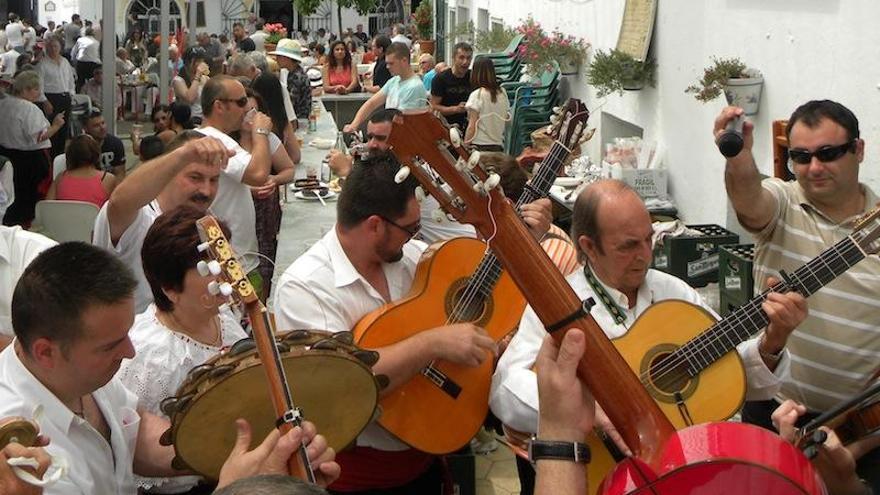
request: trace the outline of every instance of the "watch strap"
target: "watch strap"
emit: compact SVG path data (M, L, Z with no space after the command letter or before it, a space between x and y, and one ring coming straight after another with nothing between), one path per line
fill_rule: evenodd
M589 463L591 459L591 452L587 444L580 442L557 441L545 440L534 438L529 442L528 449L529 460L533 463L539 460L546 459L571 461L579 463Z

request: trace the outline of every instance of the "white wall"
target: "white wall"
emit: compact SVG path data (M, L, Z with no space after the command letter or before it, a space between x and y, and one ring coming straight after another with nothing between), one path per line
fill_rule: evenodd
M598 127L602 110L642 127L647 139L656 139L665 150L665 162L670 170L670 188L686 222L725 224L728 213L723 183L723 159L714 146L711 133L713 119L724 105L723 98L703 105L683 90L696 80L713 56L738 57L764 74L765 84L759 114L753 117L756 127L755 155L761 171L772 172L770 132L772 120L787 118L798 105L810 99L828 98L841 102L856 113L868 149L861 173L861 180L880 190L880 149L880 65L876 61L876 47L880 45L880 32L876 28L876 19L880 18L880 3L875 0L805 0L773 1L763 0L706 0L698 1L659 1L651 52L658 64L657 87L596 101L582 74L567 81L572 95L584 99L595 114L590 123ZM538 9L533 0L468 0L468 5L489 6L491 17L501 17L512 26L530 13L547 28L559 27L565 32L590 39L594 50L615 47L625 0L580 0L542 1ZM594 159L598 158L598 138L594 138L590 151ZM476 23L476 8L471 10Z

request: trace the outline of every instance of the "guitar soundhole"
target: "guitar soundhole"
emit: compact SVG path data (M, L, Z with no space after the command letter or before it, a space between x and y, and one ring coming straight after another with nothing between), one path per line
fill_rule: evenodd
M493 306L491 297L486 297L478 290L468 286L468 278L461 278L452 283L446 295L445 302L445 308L449 321L454 323L463 322L470 322L478 326L485 326L491 317Z
M654 398L659 401L669 403L677 403L676 393L680 394L681 400L685 400L693 393L697 386L698 378L689 376L686 361L675 354L677 346L670 344L664 344L651 349L645 356L640 367L641 380Z

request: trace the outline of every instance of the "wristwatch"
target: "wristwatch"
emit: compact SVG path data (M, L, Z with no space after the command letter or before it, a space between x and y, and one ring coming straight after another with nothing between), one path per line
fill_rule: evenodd
M591 452L589 448L585 443L579 442L555 441L543 440L533 437L528 445L528 457L530 462L534 463L540 460L546 459L572 461L578 463L589 463L591 459Z
M254 130L257 134L267 136L270 134L270 130L263 128L257 128Z

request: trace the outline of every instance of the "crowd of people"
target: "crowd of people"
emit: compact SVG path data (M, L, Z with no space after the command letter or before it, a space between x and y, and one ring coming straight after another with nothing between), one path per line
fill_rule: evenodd
M360 26L336 36L322 29L282 39L272 48L259 19L252 32L236 23L228 40L201 32L189 47L181 36L169 48L173 103L151 106L152 135L131 137L140 163L129 173L123 141L109 133L100 110L85 113L73 137L68 127L71 97L101 77L97 27L75 15L70 22L38 31L12 14L1 45L27 58L10 73L8 92L0 102L0 153L11 159L16 194L0 229L0 336L0 416L39 420L42 436L34 446L6 445L0 453L0 493L36 493L6 466L10 456L35 459L31 473L42 477L58 458L66 459L66 474L43 493L255 493L324 493L324 489L294 482L287 476L287 459L305 441L320 486L332 493L437 493L448 475L440 457L413 449L372 420L349 448L336 453L308 421L283 437L275 430L253 450L247 422L216 427L237 430L238 440L216 484L172 463L173 449L159 438L171 425L162 405L199 366L249 335L247 323L211 288L217 275L200 270L198 218L215 215L261 300L269 298L277 327L349 332L369 312L407 296L428 243L459 237L481 237L474 228L447 219L435 198L418 198L416 177L404 175L389 142L396 120L405 112L429 111L461 131L465 145L481 152L481 163L499 175L505 197L516 203L526 189L527 174L503 150L510 105L489 58L476 56L469 43L456 44L448 67L421 53L400 25L370 39ZM517 461L523 494L585 493L584 455L571 456L596 425L626 454L630 450L574 371L584 349L584 335L570 330L559 347L549 337L534 308L528 307L506 349L474 321L445 324L379 348L373 371L388 378L383 395L416 378L428 364L441 360L472 367L497 358L488 404L505 429L564 447L553 455ZM877 293L880 263L870 258L841 276L838 284L807 299L796 291L769 293L762 306L770 324L736 349L748 382L742 419L792 438L794 425L831 408L841 396L857 392L876 370L877 345L864 328L879 325L875 303L858 294ZM793 112L787 131L796 181L761 180L752 155L752 126L744 125L744 151L726 161L727 192L743 226L757 237L756 279L762 288L853 231L853 221L879 201L873 191L857 179L865 147L853 112L832 101L810 101ZM651 269L653 228L643 200L623 182L608 179L587 186L575 201L570 234L553 226L550 200L540 197L519 207L521 219L580 298L603 301L590 312L609 339L620 338L653 303L672 299L688 301L717 317L694 289L673 276ZM279 275L276 289L270 289L281 215L278 188L291 182L302 155L295 131L321 94L371 93L344 132L362 134L365 145L352 154L334 149L327 159L342 182L335 226ZM876 436L846 448L831 434L815 463L833 494L861 495L880 485L880 453ZM84 200L99 207L91 243L55 243L27 229L42 198ZM119 74L150 69L157 42L134 28L116 51ZM713 125L716 137L742 109L726 108ZM62 154L66 170L53 180L49 164Z

